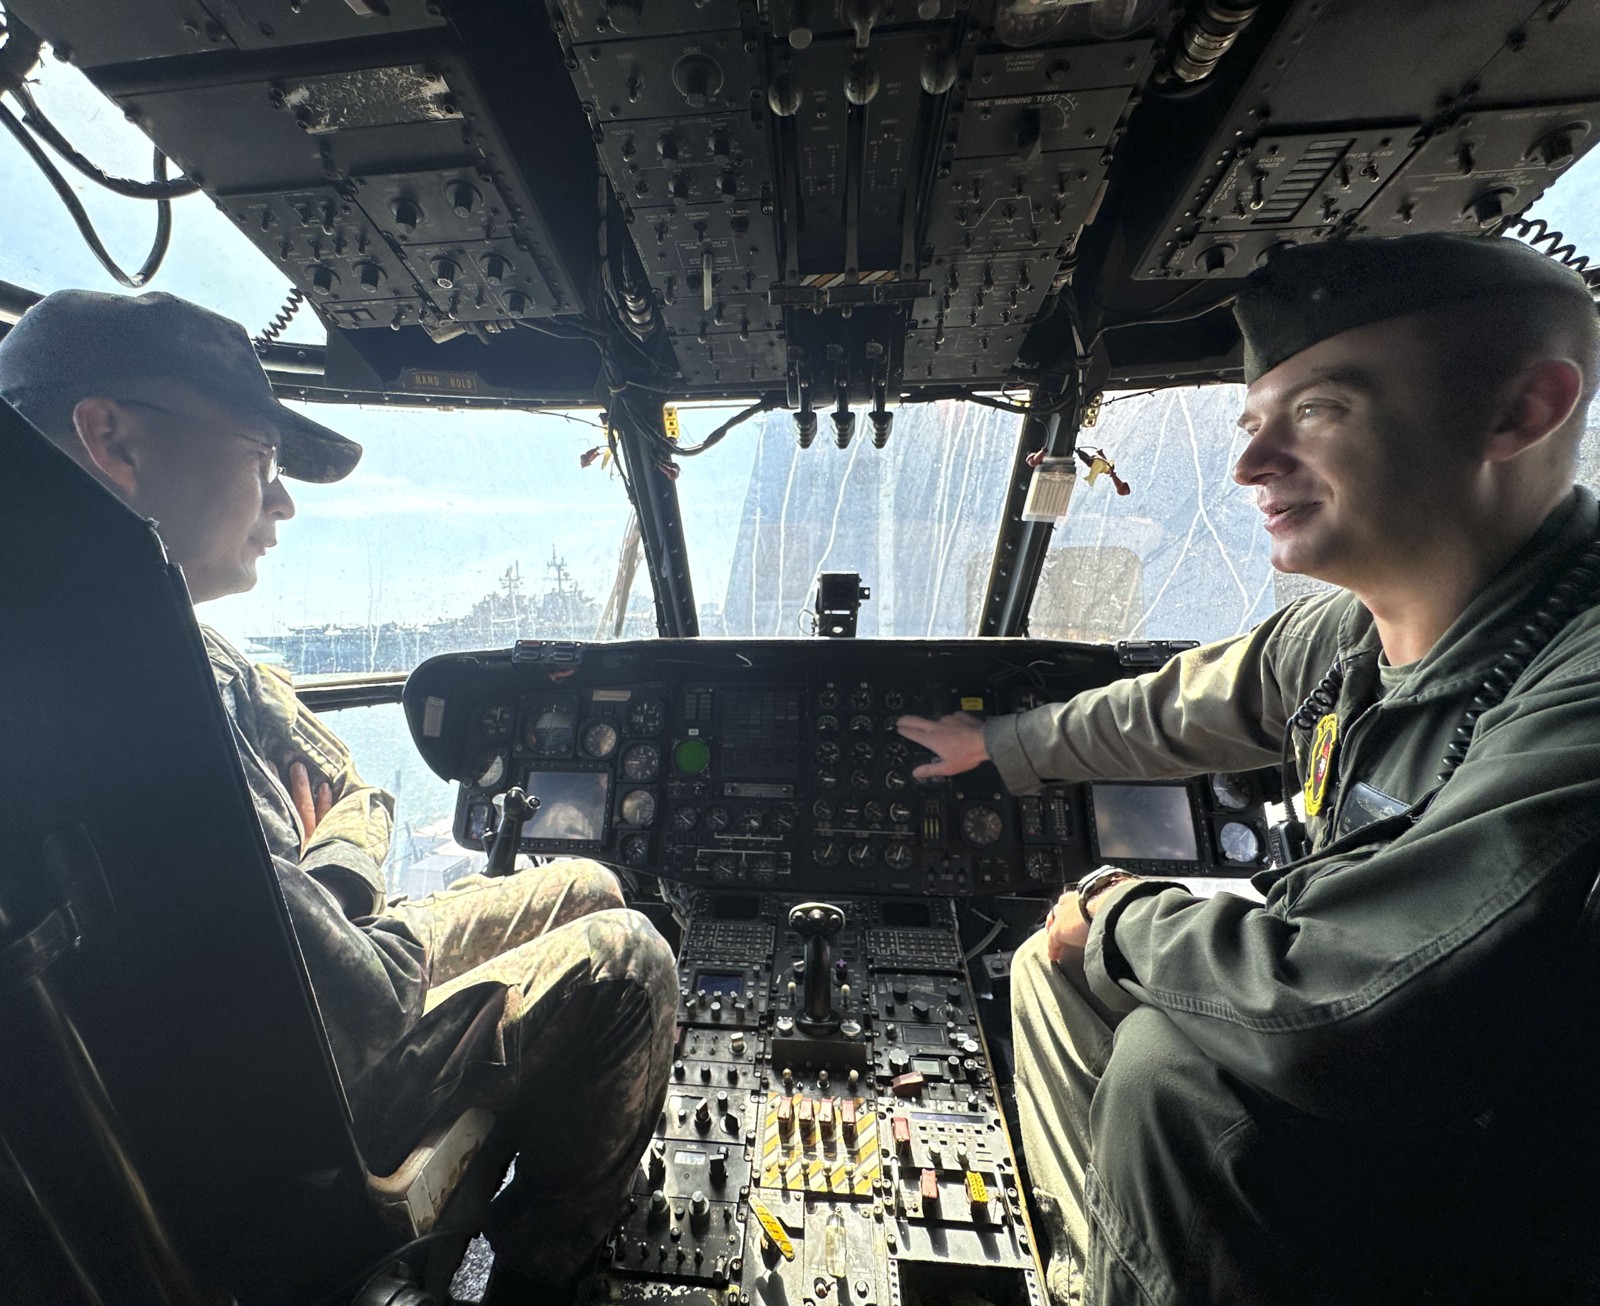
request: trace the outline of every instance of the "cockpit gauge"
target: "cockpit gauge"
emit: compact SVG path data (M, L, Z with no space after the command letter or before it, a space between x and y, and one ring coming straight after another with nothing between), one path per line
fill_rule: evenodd
M813 861L820 867L827 868L837 866L842 859L843 854L840 842L830 839L819 842L813 849Z
M793 829L795 817L794 809L787 805L781 805L771 811L770 822L774 833L782 835L788 833Z
M761 808L755 807L741 808L737 815L737 832L746 835L759 835L763 830L765 823L765 815Z
M863 816L868 824L875 827L883 824L887 815L885 806L877 800L870 800L863 805Z
M626 733L633 736L650 736L660 733L665 721L665 708L660 701L649 698L641 698L630 703L624 717L624 725Z
M871 734L874 729L874 723L872 717L865 715L856 715L851 717L847 727L851 734Z
M813 804L811 811L813 818L817 821L825 824L830 823L835 819L836 811L834 803L827 799L817 799Z
M848 858L851 865L858 869L868 869L877 862L877 851L871 843L865 840L861 840L852 844L849 849Z
M902 801L895 801L890 804L888 810L890 820L896 824L904 825L911 823L913 812L911 805Z
M865 766L871 764L876 756L876 750L870 741L861 740L852 744L850 749L852 761L859 766Z
M492 740L504 739L510 735L515 719L515 709L507 704L497 704L484 709L479 716L479 731L484 738Z
M609 722L597 721L585 727L580 738L580 746L584 755L597 760L607 758L614 752L619 740L619 734L615 726Z
M650 790L636 789L624 795L620 805L620 814L624 823L631 826L642 827L653 823L656 813L656 798Z
M621 842L620 849L623 862L631 866L643 866L648 859L649 847L649 835L633 834L625 837Z
M873 789L873 778L870 772L860 767L851 772L850 781L852 788L864 792Z
M506 775L506 760L504 754L496 753L487 755L474 764L471 770L473 786L484 789L494 789Z
M836 734L840 728L840 723L837 717L831 714L825 714L817 717L814 723L814 727L817 733L823 735Z
M1254 864L1260 861L1262 850L1262 843L1259 833L1250 826L1241 822L1230 821L1222 825L1218 833L1218 842L1223 856L1227 861L1237 864Z
M621 771L627 779L640 782L654 780L659 775L661 764L661 750L657 745L650 743L636 743L627 748L621 757Z
M884 862L890 868L897 871L902 871L910 868L914 860L914 851L912 845L904 840L894 840L886 845L884 852Z
M861 686L852 692L850 699L851 707L857 711L869 711L873 705L874 697L872 690L866 686Z
M1242 810L1250 805L1250 797L1241 779L1236 775L1225 773L1219 773L1211 776L1211 787L1216 802L1219 807L1230 810Z
M838 773L830 768L823 767L817 770L814 777L814 781L818 788L826 790L836 789L840 783L840 777Z
M908 786L909 782L905 773L899 770L893 769L886 772L884 778L884 785L886 789L897 792L905 790Z
M691 737L680 741L673 750L673 760L675 768L683 775L699 775L709 767L711 759L710 747L703 739Z
M705 828L715 833L725 831L731 823L731 815L727 808L722 806L712 806L706 810L703 820Z
M817 695L816 702L819 709L824 712L833 712L840 706L841 698L839 690L833 686L829 685L824 687Z
M896 739L884 744L882 751L882 757L885 764L891 767L902 767L910 759L910 747L900 739Z
M818 743L815 750L815 761L822 766L833 766L841 760L842 750L839 744L830 740L825 740Z
M884 707L891 712L899 712L904 708L906 700L903 691L897 690L890 690L884 694Z
M525 731L524 741L528 750L536 756L547 757L571 756L574 738L575 710L568 704L548 703L536 708Z
M977 804L967 808L962 814L960 824L962 836L969 845L976 847L985 847L995 844L1001 837L1004 830L1003 820L996 809L985 804Z

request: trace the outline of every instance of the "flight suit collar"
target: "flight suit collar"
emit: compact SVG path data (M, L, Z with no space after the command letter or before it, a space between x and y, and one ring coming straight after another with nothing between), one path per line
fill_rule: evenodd
M1577 485L1569 496L1549 514L1529 540L1484 587L1428 653L1412 665L1405 679L1386 696L1387 703L1420 702L1455 693L1481 680L1525 622L1531 606L1544 598L1565 570L1565 561L1596 535L1600 519L1600 506L1588 488ZM1346 675L1344 701L1365 705L1379 697L1378 660L1382 647L1372 614L1362 604L1353 603L1342 624L1338 644Z

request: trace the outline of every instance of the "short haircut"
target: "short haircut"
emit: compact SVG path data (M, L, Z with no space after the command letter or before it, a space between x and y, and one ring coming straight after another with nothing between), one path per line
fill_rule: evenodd
M1446 406L1449 412L1463 415L1485 412L1501 388L1526 366L1547 357L1566 357L1578 364L1584 375L1579 401L1569 426L1581 431L1586 410L1600 383L1600 318L1594 304L1585 304L1580 297L1538 289L1495 293L1416 314L1421 337L1434 353L1442 375L1448 381Z

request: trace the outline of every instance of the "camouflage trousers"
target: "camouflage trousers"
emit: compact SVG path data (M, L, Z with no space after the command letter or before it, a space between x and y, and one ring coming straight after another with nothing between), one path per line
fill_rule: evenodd
M678 987L674 957L648 919L626 908L613 873L590 860L568 859L503 878L470 877L439 893L390 908L426 946L429 1011L475 985L505 985L496 1044L508 1074L477 1079L478 1092L451 1093L453 1107L487 1104L495 1109L516 1152L515 1176L494 1201L487 1232L500 1264L536 1280L559 1283L569 1280L613 1227L664 1101L672 1055ZM465 1084L474 1082L470 1068L455 1067Z

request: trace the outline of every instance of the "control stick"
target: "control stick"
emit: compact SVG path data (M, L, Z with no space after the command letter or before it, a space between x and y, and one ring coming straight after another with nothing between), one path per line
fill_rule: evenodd
M529 796L522 788L514 786L504 793L500 820L496 827L484 874L488 876L505 876L514 873L517 848L523 827L541 807L541 800L536 796Z
M804 1033L815 1035L831 1033L839 1028L841 1017L833 1008L830 991L831 966L830 961L831 946L845 924L844 912L835 905L818 902L797 904L790 912L789 924L805 941L804 968L804 990L801 1013L796 1017L796 1025Z

